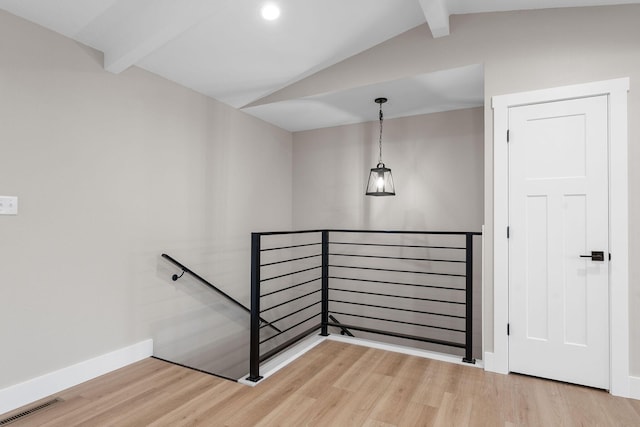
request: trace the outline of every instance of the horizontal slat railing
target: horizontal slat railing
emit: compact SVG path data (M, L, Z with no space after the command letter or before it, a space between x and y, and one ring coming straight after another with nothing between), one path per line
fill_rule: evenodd
M464 350L464 362L475 363L472 354L473 332L473 237L482 234L478 232L352 230L333 229L258 233L252 233L252 330L249 380L260 380L259 364L319 329L322 335L327 335L330 327L336 327L342 334L353 336L351 330ZM280 311L273 321L283 331L262 338L258 315L267 311ZM276 236L291 239L274 246L262 241ZM261 309L264 299L270 299L265 309ZM271 258L261 262L261 256L266 254ZM283 251L283 257L277 258L272 255ZM296 241L304 235L307 240ZM268 343L280 340L276 345Z
M256 381L260 379L259 370L260 363L270 358L321 328L321 314L322 252L321 231L310 230L302 232L280 232L252 233L251 264L251 297L250 380ZM277 333L265 333L264 328L259 328L259 316L266 312L281 331Z

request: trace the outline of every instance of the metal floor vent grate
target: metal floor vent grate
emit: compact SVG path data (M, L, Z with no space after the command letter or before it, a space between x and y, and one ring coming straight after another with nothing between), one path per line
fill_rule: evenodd
M63 400L59 398L55 398L29 409L17 414L0 420L0 426L7 425L22 418L41 410L63 401Z

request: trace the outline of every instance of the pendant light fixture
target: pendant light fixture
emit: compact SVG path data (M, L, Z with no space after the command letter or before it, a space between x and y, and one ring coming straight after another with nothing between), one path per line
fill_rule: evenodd
M379 104L379 120L380 124L379 143L379 158L376 167L371 169L366 190L366 195L371 196L391 196L395 195L395 189L391 171L382 161L382 142L383 120L382 104L387 102L387 98L375 98L375 103Z

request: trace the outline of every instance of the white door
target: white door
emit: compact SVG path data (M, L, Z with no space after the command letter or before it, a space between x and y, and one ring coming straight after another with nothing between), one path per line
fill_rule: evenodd
M509 371L608 389L609 383L608 200L608 114L607 95L509 108L509 330ZM602 251L604 259L584 257L593 251Z

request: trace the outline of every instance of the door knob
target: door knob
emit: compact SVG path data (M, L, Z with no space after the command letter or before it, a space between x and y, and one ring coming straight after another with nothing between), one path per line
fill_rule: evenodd
M593 251L592 250L591 255L580 255L580 257L585 258L591 258L592 261L604 261L604 252L602 251Z

